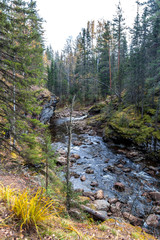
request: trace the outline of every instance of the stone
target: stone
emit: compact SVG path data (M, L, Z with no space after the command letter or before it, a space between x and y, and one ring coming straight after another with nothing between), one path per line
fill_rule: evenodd
M149 197L151 197L152 200L156 201L160 201L160 192L150 192L148 193Z
M82 175L80 179L81 181L85 181L86 180L86 176L84 175Z
M77 146L81 146L82 144L82 143L78 141L74 141L73 144L73 145Z
M73 172L72 171L70 175L76 178L79 178L80 176L80 174Z
M114 173L115 171L115 167L113 166L108 166L108 169L109 171Z
M105 163L108 163L110 159L108 157L105 161Z
M97 187L98 186L98 182L94 181L89 184L93 187Z
M112 213L116 213L117 211L117 209L115 205L111 205L110 210Z
M95 198L98 199L103 199L104 198L104 194L103 190L98 190L95 194Z
M75 163L76 161L76 159L75 158L71 158L70 161L71 163Z
M116 207L118 211L120 211L122 204L120 202L116 202Z
M81 156L77 154L73 154L72 153L71 158L79 159L80 157Z
M116 182L114 185L115 189L121 192L125 191L125 187L124 184L123 184L120 182Z
M135 226L142 226L143 224L143 219L141 219L137 217L136 217L131 214L127 212L123 212L123 214L124 218L125 218L130 221L130 223L134 225Z
M130 152L129 152L125 155L129 158L137 157L139 154L138 152L134 151Z
M83 192L83 196L88 197L93 201L95 200L94 195L94 193L90 192Z
M98 211L98 212L102 217L107 218L108 216L107 212L105 211Z
M94 170L89 168L89 170L88 168L85 172L88 174L93 174L94 172Z
M122 154L126 154L127 150L122 149L118 149L117 152L118 153Z
M75 208L69 210L69 214L70 216L79 220L80 220L82 215L79 209Z
M131 172L131 169L129 168L123 168L123 172L128 173L126 172Z
M157 206L153 208L154 212L155 213L160 215L160 206Z
M56 164L59 165L63 166L66 165L66 158L61 156L62 157L58 157Z
M111 198L107 201L111 204L113 204L117 202L119 200L116 198Z
M108 168L104 168L103 171L104 172L108 172Z
M111 212L107 212L107 215L110 216L113 214Z
M58 152L60 155L65 155L66 154L65 150L61 149L59 149Z
M159 223L158 218L158 216L154 214L151 214L151 216L150 214L146 220L146 222L148 226L157 227Z
M119 168L123 168L123 165L122 164L118 164L117 167Z
M110 204L105 200L96 200L95 199L94 204L97 210L103 210L108 211L108 210L110 206Z

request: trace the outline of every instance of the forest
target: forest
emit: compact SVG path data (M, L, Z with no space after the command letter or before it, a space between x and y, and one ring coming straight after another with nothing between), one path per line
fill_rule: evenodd
M160 196L159 182L160 172L160 30L160 0L137 1L137 12L133 26L127 26L124 18L120 0L112 21L102 19L97 21L89 20L75 39L69 36L61 52L56 51L50 46L46 46L44 37L43 20L39 15L35 0L0 0L0 239L85 239L136 239L158 239L159 232L160 212L159 206ZM98 176L108 174L113 177L105 190L105 180L102 188L99 183L94 180L99 177L91 178L96 172L96 165L89 168L92 163L88 163L89 155L85 155L85 148L92 152L92 158L98 165L100 159L106 164ZM77 181L89 185L90 192L85 192L82 188L79 195L72 185ZM132 172L143 172L144 168L150 177L143 178L141 182L132 176ZM113 156L114 151L106 150L104 159L104 152L105 144L112 142L118 150ZM57 128L59 120L66 121L70 116L70 122L64 124L66 130L62 132ZM135 185L135 192L126 192L133 181ZM118 217L126 219L129 223L123 222L123 226L119 228L119 221ZM59 134L62 138L61 142L63 147L57 150ZM95 201L102 201L103 208L96 208L91 206L101 203ZM131 202L121 199L131 195ZM95 152L98 143L103 148ZM47 121L42 114L51 115ZM67 143L69 148L63 146L64 139ZM144 163L139 166L139 159L143 159ZM136 210L136 200L141 210ZM81 171L82 164L89 164ZM144 231L140 228L133 227L133 225L144 227ZM111 192L105 195L109 185ZM122 179L118 168L123 170ZM77 172L73 172L73 165ZM77 151L73 152L74 146ZM85 156L83 160L81 153ZM141 190L143 184L144 191Z

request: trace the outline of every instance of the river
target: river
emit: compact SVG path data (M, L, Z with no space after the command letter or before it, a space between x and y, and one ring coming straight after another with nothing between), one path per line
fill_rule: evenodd
M145 220L149 214L153 213L153 202L147 198L145 193L150 192L160 192L160 180L158 175L153 176L146 172L147 168L144 162L136 162L128 158L123 154L118 153L106 143L103 141L102 137L95 134L91 131L87 133L77 131L73 129L72 139L71 154L76 154L80 156L80 158L73 162L71 168L71 172L77 175L72 174L71 181L74 189L82 189L86 192L91 192L95 193L99 189L103 190L106 199L110 199L117 198L122 205L121 211L127 211L137 217L144 219L144 226L148 227ZM63 118L59 119L55 119L52 128L52 133L54 140L53 147L62 150L67 151L68 138L66 133L66 124L69 118ZM121 191L116 190L114 185L117 182L124 184L125 190ZM85 117L76 117L72 120L77 124L78 124L77 120L82 122ZM85 181L81 181L81 176L85 176ZM157 214L158 217L160 221L160 215Z

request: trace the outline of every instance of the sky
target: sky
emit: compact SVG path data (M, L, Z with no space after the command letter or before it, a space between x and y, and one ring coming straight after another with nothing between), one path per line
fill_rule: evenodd
M37 9L39 10L39 14L45 21L43 26L45 31L45 37L46 45L51 45L54 51L61 51L66 43L66 39L70 36L72 36L74 40L78 35L82 28L87 28L87 22L93 20L103 19L108 20L112 20L116 12L116 7L120 0L37 0ZM126 25L130 26L133 24L137 9L136 4L136 0L121 0L121 4L123 12L123 15L126 21Z

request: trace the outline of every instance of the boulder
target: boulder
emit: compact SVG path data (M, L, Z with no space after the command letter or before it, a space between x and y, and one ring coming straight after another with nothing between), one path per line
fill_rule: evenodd
M113 173L115 172L115 167L113 166L109 166L107 167L108 171L109 171ZM104 170L103 169L103 171L104 171Z
M131 169L129 168L123 168L123 172L128 173L126 172L131 172Z
M86 176L84 175L82 175L80 179L81 181L85 181L86 180Z
M125 187L124 184L123 184L120 182L116 182L114 185L115 189L121 192L125 191Z
M98 182L94 181L89 184L93 187L97 187L98 186Z
M93 174L94 172L94 170L89 168L89 170L88 168L85 172L88 174Z
M116 213L117 211L117 209L115 205L111 205L110 209L111 213Z
M130 151L132 152L129 152L125 155L129 158L137 157L139 154L139 153L135 151Z
M123 214L124 218L125 218L130 221L130 223L134 225L135 226L142 226L143 224L143 219L141 219L137 217L136 217L131 214L127 212L124 212Z
M155 201L160 201L160 192L149 192L148 194L151 199Z
M113 204L119 201L118 200L117 198L111 198L107 201L111 204Z
M75 141L74 140L73 145L77 146L81 146L82 144L83 143L79 141Z
M72 153L71 158L79 159L80 157L81 156L77 154L73 154Z
M62 156L60 157L58 157L56 164L62 166L66 165L66 158Z
M108 211L108 210L110 206L110 204L105 200L96 200L95 199L94 204L97 210Z
M103 190L98 190L95 194L95 198L98 199L103 199L104 198L104 194Z
M119 168L123 168L123 165L122 164L118 164L117 167Z
M154 214L151 214L151 216L150 214L146 220L146 222L148 226L157 227L159 223L158 218L158 216Z
M83 196L88 197L93 201L95 200L94 195L94 193L90 192L83 192Z
M70 175L76 178L79 178L80 176L80 174L73 172L71 172Z
M105 161L105 163L108 163L110 159L108 157Z
M160 216L160 206L157 206L153 208L154 213L159 214Z

